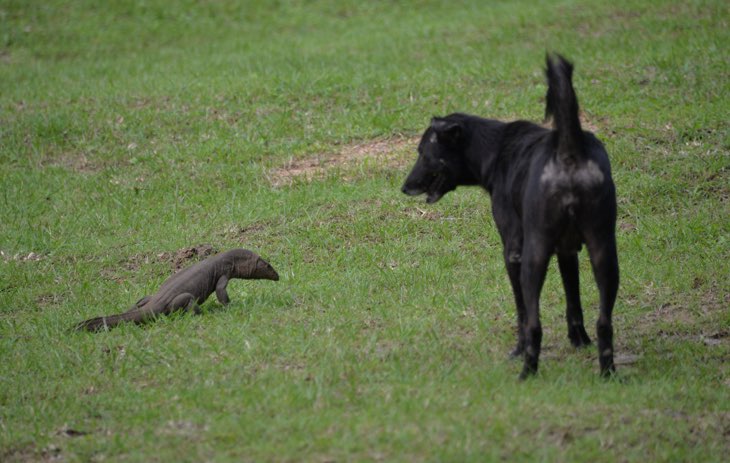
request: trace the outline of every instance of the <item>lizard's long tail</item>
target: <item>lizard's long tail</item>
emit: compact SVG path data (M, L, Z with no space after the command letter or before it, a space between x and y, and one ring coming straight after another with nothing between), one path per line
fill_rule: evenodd
M140 313L130 312L120 313L122 314L98 317L86 320L75 325L74 329L78 331L83 331L83 330L95 332L113 328L119 324L130 321L137 322L141 321L142 318Z

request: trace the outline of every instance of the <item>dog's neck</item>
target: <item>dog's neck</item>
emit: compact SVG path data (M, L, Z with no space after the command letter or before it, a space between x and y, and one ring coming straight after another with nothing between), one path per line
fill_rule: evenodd
M474 124L473 129L472 143L467 146L464 152L465 159L467 167L473 178L464 180L463 185L481 185L491 194L493 185L493 181L499 158L500 146L502 142L504 122L493 120L488 120L486 124Z

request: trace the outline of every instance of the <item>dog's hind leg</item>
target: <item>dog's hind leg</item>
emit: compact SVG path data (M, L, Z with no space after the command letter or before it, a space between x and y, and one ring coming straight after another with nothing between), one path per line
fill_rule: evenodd
M599 292L599 317L597 321L597 333L600 370L602 376L610 376L615 370L613 358L613 340L612 311L615 302L619 284L619 269L615 237L612 229L610 233L604 233L599 236L586 235L586 243Z
M542 333L539 314L539 299L551 254L554 244L544 236L534 236L525 238L521 266L521 284L525 307L525 321L524 325L525 345L523 369L519 379L523 380L537 372L541 347Z
M591 341L584 327L583 314L580 299L579 274L579 266L577 253L560 253L558 257L559 268L566 296L566 319L568 327L568 336L572 345L576 347L581 347L590 345Z

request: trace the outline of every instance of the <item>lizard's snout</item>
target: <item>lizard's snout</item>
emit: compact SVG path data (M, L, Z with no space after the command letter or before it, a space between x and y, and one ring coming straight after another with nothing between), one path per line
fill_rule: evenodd
M259 278L272 280L273 281L279 281L279 276L275 269L267 262L263 259L259 259L257 263L257 271L256 273Z

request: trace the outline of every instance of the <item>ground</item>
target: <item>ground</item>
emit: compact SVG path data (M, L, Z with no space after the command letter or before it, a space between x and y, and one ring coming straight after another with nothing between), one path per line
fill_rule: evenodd
M131 1L106 3L81 1L0 1L0 420L0 461L723 461L730 448L730 220L730 139L727 132L729 7L722 1L450 2L197 2ZM582 124L606 144L619 194L618 241L622 278L615 313L617 378L600 380L595 347L575 351L566 338L562 288L553 262L540 300L544 332L541 371L532 381L517 383L520 364L506 357L515 340L514 306L487 195L476 188L460 188L433 206L399 192L429 119L458 111L507 120L519 118L540 122L544 114L544 51L556 50L574 61ZM211 297L200 316L181 315L98 334L70 332L82 319L123 310L175 272L213 253L235 247L252 248L279 270L281 281L235 281L228 285L232 303L225 308ZM597 298L587 257L581 254L581 286L589 335L594 336Z

